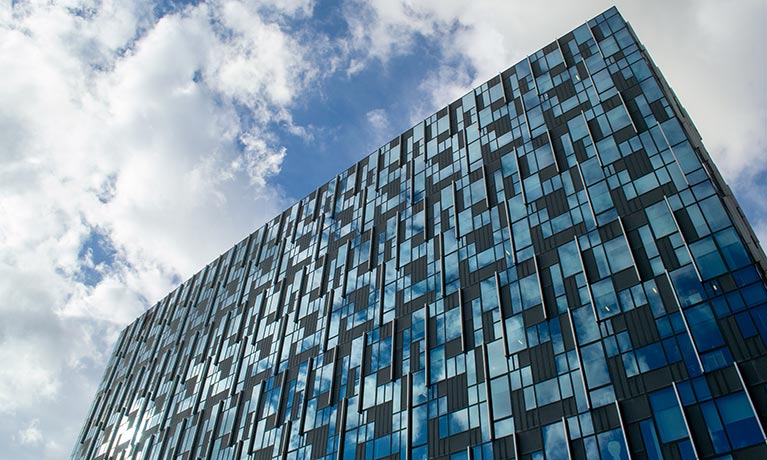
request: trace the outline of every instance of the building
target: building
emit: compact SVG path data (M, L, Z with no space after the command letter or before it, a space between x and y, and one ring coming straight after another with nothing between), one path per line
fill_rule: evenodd
M495 77L372 153L260 228L172 292L122 332L74 451L74 459L454 459L767 458L764 427L767 415L767 260L731 193L714 166L694 126L639 41L615 9L610 9Z

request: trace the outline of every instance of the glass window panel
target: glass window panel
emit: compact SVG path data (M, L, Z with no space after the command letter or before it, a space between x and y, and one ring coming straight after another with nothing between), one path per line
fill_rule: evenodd
M536 274L532 274L524 278L519 281L523 304L523 310L540 304L541 300L539 286Z
M487 344L488 352L488 365L491 378L497 376L508 371L507 359L505 353L502 340L496 340Z
M460 337L461 331L461 324L462 320L461 315L460 308L454 308L445 313L445 319L446 335L445 340L448 341L456 339Z
M685 315L699 351L707 351L725 344L710 307L707 303L696 307L691 308L685 311Z
M687 174L701 167L700 161L688 142L684 142L672 148L674 153L683 172Z
M613 82L608 69L603 69L592 76L596 89L601 93L613 87Z
M661 124L663 131L671 146L675 146L679 143L686 140L686 136L679 123L676 118L671 118Z
M637 359L640 372L645 372L659 368L667 364L665 355L661 343L655 343L636 349L636 359Z
M595 307L601 320L614 315L620 312L620 309L618 305L618 300L614 290L611 278L607 278L592 285L592 294L594 299Z
M620 427L607 432L599 433L597 437L598 442L602 459L627 459L628 455Z
M670 442L687 437L687 434L682 413L675 396L673 388L670 387L653 393L649 395L651 406L657 425L661 440L664 443Z
M469 424L468 409L463 409L448 414L449 431L450 435L454 435L454 434L468 430Z
M493 413L494 419L500 419L510 416L512 412L508 377L504 375L495 379L491 380L491 390Z
M640 423L640 428L645 447L646 452L649 460L661 460L662 456L654 424L652 420L645 420Z
M538 406L542 406L560 400L559 385L557 377L540 383L536 385L536 393Z
M562 421L542 427L545 455L546 460L568 460L568 451L567 440L565 434L564 425Z
M610 136L600 140L596 142L596 147L602 161L605 166L612 163L620 158L620 153L618 149L612 136ZM621 110L623 109L619 107Z
M600 334L594 317L592 308L585 306L572 311L578 342L583 345L600 338Z
M722 259L712 238L708 237L691 244L690 247L694 259L703 279L711 279L725 272L726 268Z
M495 435L496 439L508 436L514 434L514 420L512 416L501 421L495 423Z
M530 230L526 218L518 222L514 223L512 227L512 231L514 238L514 247L518 250L525 248L531 244Z
M620 129L630 125L631 121L626 110L622 104L607 112L608 119L613 131L616 131Z
M610 378L603 350L601 343L595 343L581 348L581 356L583 361L586 378L589 388L595 388L610 382Z
M582 163L581 164L581 169L585 181L588 186L596 183L604 178L604 173L596 157L593 157L588 160Z
M713 196L699 203L702 212L712 231L715 232L731 225L730 221L718 197L719 196Z
M722 424L715 406L713 402L705 402L700 405L701 410L710 436L716 452L721 453L730 449L729 443Z
M602 40L599 45L605 57L611 56L616 53L619 49L618 45L613 36L609 36Z
M637 375L639 371L638 367L634 353L628 353L622 354L622 358L627 376L630 377Z
M524 329L524 322L521 314L506 319L506 327L509 353L515 353L527 347L526 340L526 335Z
M578 249L575 241L572 241L559 247L558 250L559 259L562 265L563 277L567 278L581 271L582 267L580 257L578 253Z
M589 195L595 214L599 214L613 207L613 201L606 181L602 181L590 187L589 188Z
M717 399L716 403L725 426L727 433L732 444L733 450L763 442L758 425L746 396L744 392L740 392Z
M703 300L706 295L702 285L699 280L692 265L687 265L674 271L670 275L680 303L684 307L695 304Z
M722 252L729 268L733 270L740 268L750 263L749 257L737 233L733 227L731 227L718 233L715 236L716 241Z
M676 231L675 223L671 215L665 202L662 201L651 206L647 207L645 211L649 222L655 236L655 237L659 239Z
M613 273L616 273L633 265L632 257L625 239L622 235L604 243L607 258L610 264Z
M542 169L554 163L554 155L551 149L550 143L547 143L535 150L535 155L538 165L538 169Z
M488 311L492 309L497 308L499 304L495 277L490 277L480 282L480 291L483 311Z
M567 122L569 132L574 142L588 136L588 130L583 118L579 113L579 115L571 119Z

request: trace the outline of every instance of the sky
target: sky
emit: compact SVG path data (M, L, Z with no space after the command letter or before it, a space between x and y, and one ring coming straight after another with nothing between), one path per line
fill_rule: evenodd
M272 217L384 143L470 90L611 6L613 1L528 1L262 0L257 2L112 0L20 1L0 0L0 460L62 459L70 456L119 331L180 283ZM767 2L760 0L648 0L616 2L702 133L704 142L761 238L767 237L767 65Z

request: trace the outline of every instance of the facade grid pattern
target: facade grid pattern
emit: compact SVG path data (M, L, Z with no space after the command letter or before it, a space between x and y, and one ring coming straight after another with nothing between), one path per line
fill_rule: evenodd
M73 453L73 459L292 459L446 459L457 460L767 458L764 427L767 411L767 291L764 256L753 233L701 143L694 126L628 24L613 8L543 48L381 147L251 234L164 298L122 332Z

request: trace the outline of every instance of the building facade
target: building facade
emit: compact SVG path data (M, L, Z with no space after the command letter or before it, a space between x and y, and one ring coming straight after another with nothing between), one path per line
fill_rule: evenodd
M767 262L752 231L705 150L692 123L628 24L613 8L533 54L389 142L263 226L177 288L122 332L73 453L74 459L452 459L620 459L767 458L764 425L767 420Z

